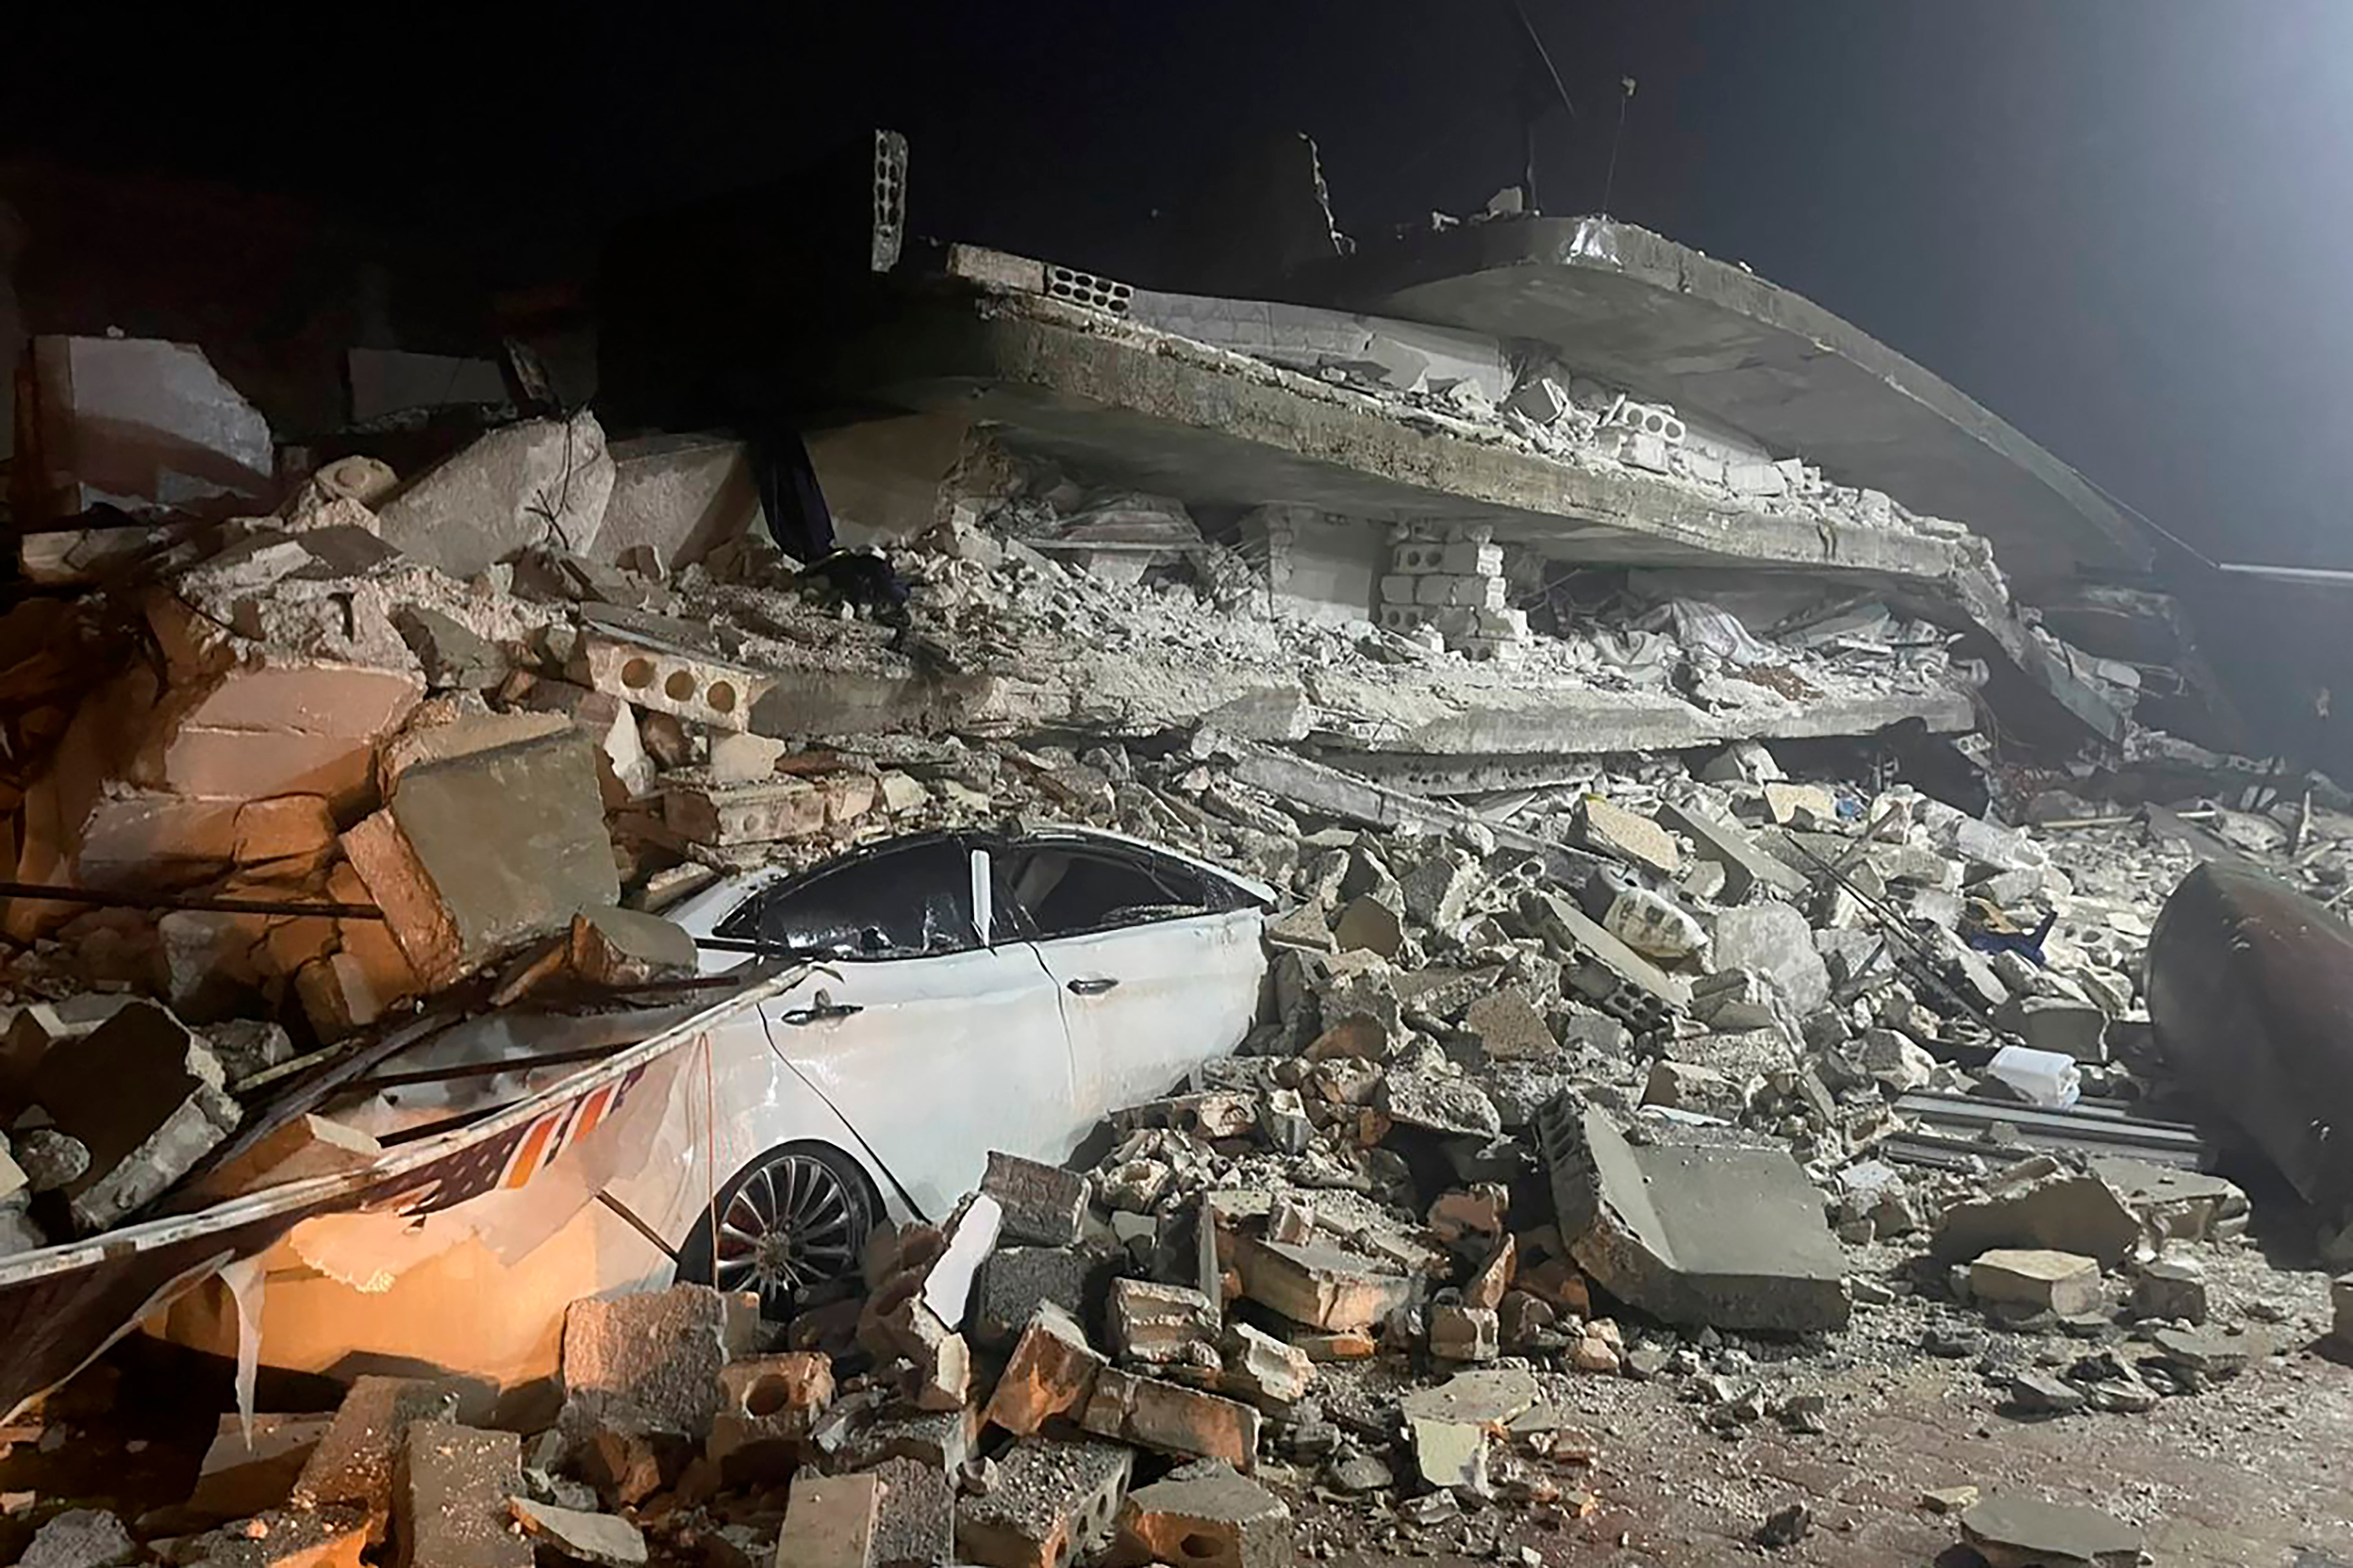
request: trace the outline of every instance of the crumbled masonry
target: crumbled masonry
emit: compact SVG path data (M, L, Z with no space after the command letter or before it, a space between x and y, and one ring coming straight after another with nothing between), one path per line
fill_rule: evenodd
M0 615L9 896L0 915L0 1291L68 1258L139 1259L136 1227L382 1169L419 1121L385 1131L448 1016L512 1031L742 994L666 910L736 872L803 869L906 834L1078 824L1169 847L1270 886L1261 1005L1238 1049L1175 1083L1130 1084L1079 1151L997 1148L940 1198L887 1171L846 1272L768 1299L693 1284L583 1293L548 1330L554 1384L501 1388L348 1348L340 1401L227 1415L169 1508L0 1492L0 1546L55 1568L117 1563L915 1568L1275 1568L1338 1556L1552 1562L1964 1544L1994 1565L2221 1552L2162 1486L2063 1462L2078 1433L2263 1434L2353 1376L2353 1217L2234 1177L2293 1152L2231 1144L2161 1033L2158 915L2200 863L2268 879L2332 921L2353 900L2353 796L2140 725L2184 672L2070 647L2011 594L1985 530L1565 360L1576 346L1302 304L1163 293L960 245L904 264L873 357L838 374L872 419L806 436L850 556L815 571L779 550L745 440L570 416L280 439L193 344L43 337L23 597ZM1907 1423L2002 1465L1817 1484ZM405 1114L470 1120L581 1066L508 1058L454 1072L480 1096ZM585 1123L487 1152L509 1203ZM228 1231L221 1255L304 1287L339 1274ZM109 444L131 417L181 444L142 480ZM417 1247L483 1245L416 1187ZM49 1452L72 1383L0 1442ZM685 1254L600 1214L657 1283ZM1996 1053L2052 1052L2061 1089L2037 1099ZM1155 1028L1187 1026L1188 974L1155 996ZM89 1289L59 1312L162 1309ZM1116 912L1111 927L1186 919L1183 902ZM883 141L874 177L895 195L906 157Z

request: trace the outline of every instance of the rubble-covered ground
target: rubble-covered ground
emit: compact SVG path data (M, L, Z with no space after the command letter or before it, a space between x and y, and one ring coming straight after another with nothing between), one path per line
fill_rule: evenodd
M657 547L584 548L625 486L586 416L499 430L408 487L345 458L267 516L149 532L73 596L29 602L9 615L19 879L97 900L12 900L0 1205L13 1258L372 1158L366 1095L290 1103L427 1005L488 1007L681 979L696 955L659 910L736 867L810 863L869 838L944 825L1075 819L1175 845L1272 883L1268 1006L1239 1054L1113 1117L1082 1170L1002 1156L956 1211L874 1236L857 1276L810 1294L783 1323L701 1287L574 1304L544 1418L493 1429L479 1387L425 1376L265 1396L253 1451L219 1384L121 1352L19 1417L0 1470L1 1539L37 1564L562 1561L1062 1568L1076 1560L1268 1568L1291 1557L1595 1563L1928 1562L1967 1538L1992 1563L2076 1544L2080 1560L2238 1563L2353 1556L2351 1286L2325 1273L2327 1221L2211 1137L2152 1046L2145 955L2161 905L2214 837L2324 902L2353 887L2353 819L2307 800L2145 815L2100 803L2092 769L2006 779L1994 813L1970 816L1897 777L1794 778L1756 741L1640 756L1562 756L1542 786L1351 812L1284 742L1381 742L1481 701L1656 697L1745 723L1839 696L1952 689L1943 637L1870 604L1828 605L1836 635L1776 637L1626 584L1552 603L1556 626L1506 650L1267 614L1250 563L1204 541L1131 572L1062 551L1087 505L1038 475L949 498L934 528L872 564L802 573L753 535L673 563Z

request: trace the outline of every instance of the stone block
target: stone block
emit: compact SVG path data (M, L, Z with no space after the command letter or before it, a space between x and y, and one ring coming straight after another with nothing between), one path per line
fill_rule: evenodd
M1256 1409L1221 1395L1108 1367L1100 1373L1082 1414L1081 1424L1091 1433L1186 1456L1220 1458L1244 1471L1253 1468L1261 1419Z
M1121 1279L1112 1282L1108 1302L1108 1320L1113 1351L1122 1360L1149 1364L1199 1363L1219 1333L1222 1314L1200 1290L1134 1279Z
M410 768L403 773L389 805L343 835L343 847L413 969L427 986L446 987L514 946L564 931L582 908L617 905L619 889L595 769L586 742L571 731Z
M1126 1568L1163 1563L1174 1568L1283 1568L1293 1561L1292 1518L1286 1504L1265 1489L1220 1461L1202 1460L1176 1468L1160 1480L1131 1493L1119 1511L1112 1563Z
M747 450L741 442L716 436L674 435L617 442L609 447L615 477L602 525L587 552L598 559L617 562L630 549L649 548L665 574L699 561L716 545L760 530L763 514Z
M2107 1014L2094 1004L2055 997L2026 995L2016 997L1996 1016L1996 1023L2017 1033L2030 1048L2056 1052L2083 1063L2105 1063L2110 1058L2106 1037Z
M73 1223L84 1235L107 1228L164 1194L234 1131L241 1116L237 1103L227 1095L221 1066L209 1048L163 1008L142 1003L124 1006L72 1048L45 1053L25 1086L24 1099L46 1110L56 1131L79 1142L90 1155L85 1171L62 1187Z
M586 684L638 706L719 729L742 731L748 727L754 706L776 684L779 678L691 647L681 647L650 638L628 638L604 632L592 632L582 638L579 656Z
M1413 1281L1356 1255L1321 1245L1293 1246L1244 1237L1237 1251L1245 1296L1300 1324L1330 1331L1366 1331L1377 1325L1413 1299Z
M1760 786L1768 816L1776 826L1808 827L1830 827L1837 822L1836 798L1829 789L1820 785L1770 780Z
M512 1528L508 1500L522 1489L520 1438L513 1433L486 1431L426 1419L408 1426L396 1456L394 1486L395 1534L400 1568L531 1568L534 1557L532 1545Z
M723 1293L700 1285L677 1285L667 1290L575 1301L565 1312L561 1374L566 1396L566 1420L596 1418L616 1405L643 1421L649 1428L700 1440L707 1435L722 1405L722 1370L749 1355L758 1331L758 1299L752 1293Z
M871 1472L881 1484L872 1559L876 1568L934 1568L954 1561L956 1489L946 1471L909 1458L885 1460Z
M1088 1398L1107 1361L1088 1344L1082 1328L1061 1309L1050 1303L1041 1305L1020 1337L987 1406L986 1420L1019 1435L1034 1434L1049 1418L1078 1409Z
M419 1422L448 1423L457 1419L467 1386L458 1379L423 1379L364 1375L355 1381L302 1468L290 1497L298 1510L345 1505L361 1510L373 1523L372 1534L389 1517L393 1509L396 1463L409 1426Z
M1108 1531L1124 1498L1133 1463L1131 1451L1118 1444L1092 1441L1065 1442L1033 1438L1015 1445L999 1460L996 1483L987 1493L962 1498L957 1505L956 1546L964 1561L981 1568L1069 1568Z
M1069 1247L1078 1240L1086 1210L1088 1187L1086 1176L995 1150L989 1153L980 1190L997 1202L1002 1213L1001 1232L1007 1238L1047 1247Z
M1794 1332L1843 1326L1849 1316L1842 1251L1826 1226L1820 1194L1784 1148L1630 1144L1605 1113L1566 1093L1537 1118L1539 1139L1550 1171L1559 1231L1577 1264L1613 1297L1670 1322L1736 1330Z
M138 338L45 336L33 339L27 370L35 394L27 414L37 438L25 456L37 518L62 520L103 504L136 514L169 511L218 518L264 511L275 500L275 455L271 433L264 417L219 374L195 345Z
M874 1552L881 1502L882 1480L872 1473L829 1477L804 1469L792 1483L784 1525L777 1542L773 1568L875 1568Z
M2094 1310L2101 1303L2100 1268L2095 1259L2073 1254L2042 1249L2003 1249L1988 1250L1970 1264L1968 1279L1972 1298L1989 1304L2015 1304L2051 1311L2062 1317L2073 1317Z
M600 425L585 410L565 420L533 419L489 432L381 501L375 508L384 542L458 578L471 578L534 544L547 543L585 554L595 550L616 475Z
M1672 877L1681 867L1681 852L1669 834L1647 817L1616 805L1599 795L1587 795L1579 801L1576 826L1581 841L1592 848L1651 868Z

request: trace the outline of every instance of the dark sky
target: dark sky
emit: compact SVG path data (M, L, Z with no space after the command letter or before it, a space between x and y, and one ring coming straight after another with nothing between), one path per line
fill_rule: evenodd
M1637 78L1611 210L1806 293L1940 373L2158 521L2219 555L2352 566L2353 374L2353 0L1525 0L1579 109L1545 128L1548 210L1596 209L1624 74ZM477 248L488 268L524 272L625 212L787 168L814 141L885 123L911 137L916 228L1088 262L1184 194L1229 151L1281 130L1316 137L1342 227L1368 234L1435 207L1469 211L1515 175L1517 43L1502 0L1254 0L931 5L874 0L846 7L551 6L425 14L375 6L159 23L85 5L20 34L7 132L79 158L188 171L375 208Z

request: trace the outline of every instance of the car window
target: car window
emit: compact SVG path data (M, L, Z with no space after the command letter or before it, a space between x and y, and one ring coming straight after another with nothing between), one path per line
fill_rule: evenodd
M1037 937L1049 938L1189 916L1219 907L1206 879L1186 867L1146 854L1059 846L1018 847L999 853L1001 895L1019 910Z
M797 952L851 958L892 958L957 952L976 948L969 856L960 844L945 839L885 852L785 883L751 900L718 927L718 935L755 941Z

